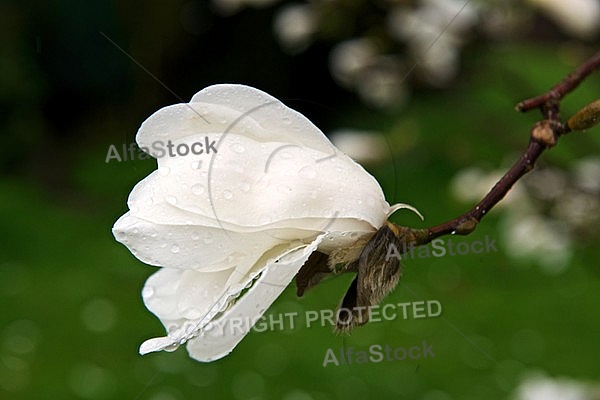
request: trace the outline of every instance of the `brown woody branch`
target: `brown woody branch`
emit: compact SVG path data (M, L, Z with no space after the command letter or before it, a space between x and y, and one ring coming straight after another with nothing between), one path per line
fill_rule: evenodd
M596 123L600 118L600 102L595 102L581 110L566 123L561 123L560 112L560 102L564 96L576 88L587 76L600 67L600 51L585 62L547 92L539 96L521 102L515 107L519 111L524 112L538 107L544 116L543 120L536 123L531 130L529 144L526 150L518 160L504 175L481 201L465 214L444 223L426 229L414 229L406 227L397 226L399 239L407 244L420 245L428 243L438 237L451 234L467 235L474 231L481 219L497 204L502 200L518 180L528 172L532 170L538 158L545 150L554 146L557 142L560 136L574 130L586 129Z
M550 103L558 102L567 94L573 90L588 76L597 69L600 68L600 52L598 52L582 64L547 92L539 96L525 100L517 104L516 110L522 112L526 112L532 109L546 106Z

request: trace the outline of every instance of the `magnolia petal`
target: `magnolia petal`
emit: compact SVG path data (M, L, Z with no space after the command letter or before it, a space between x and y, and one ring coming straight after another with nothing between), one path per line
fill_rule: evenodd
M196 225L168 225L153 223L127 213L118 219L113 228L113 233L116 239L128 247L132 254L146 264L181 269L190 269L202 272L213 272L234 268L240 273L245 274L257 261L268 250L292 240L312 241L319 234L325 231L354 232L335 239L338 246L349 245L358 234L373 232L372 228L367 224L348 219L330 220L304 220L295 224L293 220L288 223L299 227L289 228L272 227L256 232L241 232ZM316 230L300 229L301 225L311 226Z
M260 129L252 129L251 134L255 140L266 142L276 142L295 145L304 148L311 148L325 153L332 154L332 145L328 138L308 119L304 115L284 105L281 101L266 93L255 88L243 85L231 84L220 84L207 87L192 96L191 102L194 106L205 104L214 107L223 106L239 112L239 116L234 125L226 128L231 130L239 126L244 129L246 134L251 133L243 125L254 120Z
M390 209L386 217L386 219L390 217L392 214L401 209L407 209L413 212L419 216L421 220L425 220L422 214L414 207L408 204L401 203L397 203L390 207Z
M168 225L158 224L144 220L126 213L115 224L113 228L114 236L121 242L126 245L135 256L145 263L152 265L201 271L208 272L228 269L239 265L251 267L265 251L286 241L276 235L265 232L257 232L253 234L244 234L225 230L219 227L213 228L195 225ZM295 236L300 234L298 230L289 234ZM307 236L313 234L304 232Z
M146 307L160 319L168 333L167 337L149 339L142 344L139 350L140 354L162 350L173 351L180 345L192 338L218 314L226 310L229 305L252 280L255 274L246 276L244 280L237 278L242 282L230 286L226 285L233 270L220 271L209 273L190 270L182 270L171 268L162 268L148 279L143 291L143 297Z
M312 253L323 239L325 235L321 235L310 245L300 247L289 251L278 258L270 260L264 268L260 276L247 293L220 317L211 322L210 326L202 330L200 335L188 341L187 348L191 357L199 361L208 362L219 359L229 354L250 330L254 324L283 291Z
M194 322L198 322L211 312L211 310L219 302L225 292L225 285L234 269L212 272L198 272L190 270L183 270L172 268L161 268L148 278L142 292L142 297L147 308L158 317L169 332L180 325L181 321L187 320Z
M169 175L157 177L158 191L169 197L173 206L230 224L252 227L260 227L283 220L307 218L352 218L368 222L374 228L382 224L389 210L389 206L378 183L363 168L342 153L329 154L298 147L286 147L280 143L267 143L257 142L243 136L237 137L231 132L222 143L228 143L232 138L247 151L238 155L233 146L222 146L206 177L188 166L193 162L191 157L183 157L171 164ZM193 182L206 188L203 196L198 196L186 182ZM238 210L237 204L244 204L244 211Z
M196 143L217 142L217 154L185 155L159 158L159 173L154 176L152 193L161 195L173 206L217 221L243 226L260 227L280 220L313 217L331 218L335 215L366 221L375 228L381 226L389 211L389 206L376 180L359 165L335 148L319 130L304 117L263 92L240 85L218 85L196 94L192 103L167 107L154 114L143 124L138 133L139 145L151 146L153 140L171 138L176 149L180 144L189 149ZM200 116L206 107L212 108L208 121L219 121L208 124ZM236 100L227 107L209 101L231 102L232 97ZM244 204L246 212L239 212L234 204ZM221 121L229 121L230 125L223 129ZM239 114L235 120L231 112Z
M348 218L338 212L327 211L327 216L319 217L305 217L282 219L260 226L245 226L206 216L193 212L194 208L190 211L174 206L178 203L168 194L162 194L158 172L154 171L136 185L129 196L128 203L130 210L130 215L149 222L164 225L198 225L198 226L219 228L234 232L255 232L273 229L283 229L294 228L313 231L337 230L342 231L371 231L375 229L372 223L354 218ZM268 213L265 218L272 218ZM280 235L273 233L278 238ZM309 235L301 235L305 237Z
M235 279L240 283L232 285L223 282L231 271L222 271L214 273L204 273L163 268L149 278L144 289L148 294L144 299L146 306L161 319L168 332L168 336L150 339L144 342L139 349L140 354L163 350L172 351L185 342L193 339L202 341L205 337L215 346L213 352L222 353L224 349L229 349L219 356L215 356L201 346L207 360L220 358L228 354L243 337L247 331L243 335L233 332L229 335L226 331L221 339L215 337L216 327L223 327L231 322L231 315L242 316L255 322L288 285L302 265L326 235L321 235L308 245L297 246L279 253L276 257L270 256L253 271L241 279ZM260 275L248 291L238 298L241 292L251 284L253 279Z

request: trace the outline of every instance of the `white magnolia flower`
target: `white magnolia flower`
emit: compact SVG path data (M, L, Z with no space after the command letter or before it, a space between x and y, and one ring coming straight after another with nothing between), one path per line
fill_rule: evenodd
M172 351L185 342L191 356L200 361L211 361L229 354L285 288L314 251L325 253L371 237L384 223L391 213L404 205L389 206L377 181L359 165L335 148L318 128L302 115L264 92L243 85L215 85L198 92L188 104L176 104L157 111L143 123L137 134L137 143L158 158L158 168L134 187L128 199L129 211L114 224L113 231L116 239L126 245L137 258L148 264L162 267L148 279L142 293L144 304L161 320L169 336L147 340L140 348L141 354L161 350Z

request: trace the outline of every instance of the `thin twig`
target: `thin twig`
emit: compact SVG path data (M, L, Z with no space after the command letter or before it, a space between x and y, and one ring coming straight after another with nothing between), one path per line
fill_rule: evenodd
M567 94L576 88L587 76L600 67L600 51L586 61L547 92L539 96L520 102L516 107L518 111L524 112L539 107L545 119L535 124L531 130L529 144L525 152L494 186L481 201L470 210L462 215L444 223L426 229L414 229L406 227L396 226L398 235L401 241L407 244L422 245L430 242L438 237L451 234L467 235L474 231L481 219L497 204L502 200L518 180L528 172L532 170L539 156L547 149L552 147L556 144L559 137L571 131L569 125L561 122L560 111L560 101Z
M517 104L516 110L522 112L526 112L532 109L544 106L553 100L555 101L559 101L567 94L573 90L588 76L597 69L600 68L600 52L598 52L582 64L547 92L539 96L525 100Z

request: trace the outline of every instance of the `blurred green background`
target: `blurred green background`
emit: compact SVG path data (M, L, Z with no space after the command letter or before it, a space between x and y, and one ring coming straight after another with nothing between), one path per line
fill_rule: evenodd
M170 400L197 399L453 399L560 398L558 386L587 391L600 385L600 328L599 169L600 129L565 137L540 159L540 170L548 172L520 183L521 195L491 213L467 240L497 239L498 253L406 260L403 281L384 303L438 300L444 308L441 317L374 322L345 337L333 334L330 326L308 326L249 334L229 357L206 365L189 359L185 350L139 356L136 349L143 340L165 334L161 323L144 308L140 294L144 281L155 269L139 261L110 234L113 222L127 210L126 199L133 185L157 167L154 160L105 162L109 146L133 142L139 125L156 109L190 99L195 92L213 83L245 83L270 93L307 116L327 134L341 128L370 133L389 144L381 157L364 164L381 184L390 203L403 202L416 206L425 216L425 223L410 213L395 213L393 222L418 227L440 223L465 211L479 195L477 185L511 164L527 144L529 127L540 117L536 111L521 116L513 110L519 100L542 93L598 48L597 19L585 33L574 31L548 7L525 1L471 2L468 21L457 17L458 30L447 29L430 51L451 56L445 64L424 58L416 69L410 70L465 2L459 1L384 1L343 0L296 2L311 9L283 18L292 3L262 0L81 2L60 0L31 2L4 1L0 6L0 387L0 399L131 399ZM433 345L435 358L323 367L326 350L352 347L362 351L375 344L406 348L424 341ZM345 275L323 283L298 300L291 284L266 315L336 308L352 278ZM600 79L595 75L563 103L566 117L600 94ZM554 397L522 397L530 377L545 376L555 384ZM340 45L359 38L370 40L376 54L365 51L355 58ZM411 26L405 16L422 18L411 30L395 35L390 25ZM426 30L426 18L436 21L418 47L413 40ZM587 15L598 9L591 1Z

